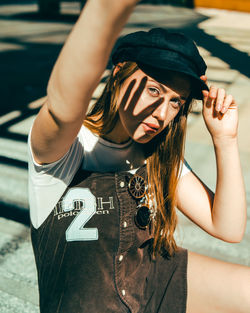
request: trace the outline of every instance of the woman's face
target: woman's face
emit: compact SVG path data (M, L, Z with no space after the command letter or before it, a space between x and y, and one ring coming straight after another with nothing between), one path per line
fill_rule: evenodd
M165 129L168 124L173 120L178 113L180 109L185 103L190 93L191 83L184 75L172 72L169 73L168 77L164 78L164 85L158 82L139 69L127 79L126 79L121 88L118 100L119 110L119 119L111 135L116 136L111 139L116 142L124 142L130 138L139 143L146 143Z

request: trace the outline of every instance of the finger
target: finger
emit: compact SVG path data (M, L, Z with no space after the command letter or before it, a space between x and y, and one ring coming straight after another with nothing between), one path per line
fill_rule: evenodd
M203 98L204 104L207 100L209 95L209 92L206 90L202 90Z
M217 95L217 88L213 86L210 87L210 88L206 102L206 107L208 108L212 108Z
M213 99L214 99L218 96L217 95L218 88L214 86L211 86L209 92L209 97Z
M201 75L203 76L200 76L201 81L202 79L207 85L207 76L205 75Z
M208 91L206 90L202 90L203 100L203 110L205 106L206 107L207 107L208 93Z
M235 103L235 101L232 95L227 95L224 101L222 109L221 108L221 113L224 114L226 113L229 108L237 107Z
M236 102L235 101L234 96L231 104L230 103L229 109L234 109L238 107Z
M215 104L215 110L218 112L220 112L223 106L224 101L226 93L224 89L223 88L219 88L217 91L217 96Z

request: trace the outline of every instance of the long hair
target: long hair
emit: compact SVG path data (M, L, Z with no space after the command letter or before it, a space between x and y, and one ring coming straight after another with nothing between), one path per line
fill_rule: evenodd
M152 255L162 254L173 255L177 248L174 236L174 232L177 224L176 205L176 189L182 163L184 159L184 146L186 131L187 116L191 108L192 96L190 95L184 106L181 107L177 115L165 129L148 143L144 144L145 153L147 161L148 189L149 194L153 195L155 204L155 216L152 229L154 238L152 248ZM112 131L115 126L118 119L118 104L117 102L121 86L128 77L138 70L137 64L133 62L126 62L115 75L111 74L107 82L102 94L87 115L83 124L95 133L99 135L105 135Z
M135 72L138 70L137 64L133 62L126 62L119 70L115 76L112 72L101 95L97 101L92 107L88 113L84 121L84 125L90 129L90 130L99 135L106 135L113 130L115 126L118 119L118 107L117 103L121 87L125 80Z

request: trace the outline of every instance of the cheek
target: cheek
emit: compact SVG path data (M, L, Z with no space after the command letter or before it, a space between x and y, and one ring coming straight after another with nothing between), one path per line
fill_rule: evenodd
M151 102L147 94L145 93L147 92L143 92L138 100L136 104L134 104L133 113L136 117L137 116L141 113L152 104L152 100L151 98Z
M131 116L131 114L125 111L121 110L119 110L119 115L120 121L124 130L131 136L131 132L132 133L135 131L137 126L135 122Z
M169 112L169 114L167 118L164 122L164 128L172 122L178 114L179 112L179 110L173 109Z

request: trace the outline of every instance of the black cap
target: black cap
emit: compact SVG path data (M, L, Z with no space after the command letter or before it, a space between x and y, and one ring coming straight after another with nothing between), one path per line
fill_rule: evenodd
M161 28L154 28L147 32L141 31L131 33L119 39L114 52L112 55L112 61L115 66L118 62L132 61L137 63L137 64L145 73L159 81L164 83L164 71L173 71L183 73L187 75L191 78L193 87L192 92L195 98L202 99L202 90L208 90L207 86L200 78L200 76L204 75L207 67L196 46L193 40L187 37L183 33L169 31Z

